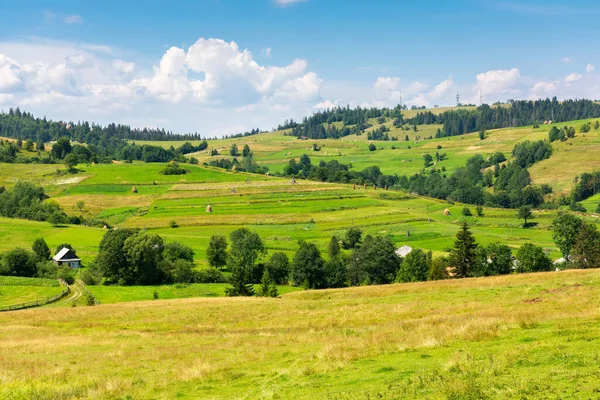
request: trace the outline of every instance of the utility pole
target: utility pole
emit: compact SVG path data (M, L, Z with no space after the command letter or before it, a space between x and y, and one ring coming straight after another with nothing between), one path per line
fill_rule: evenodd
M400 90L399 95L399 101L400 109L402 109L402 90Z
M483 105L483 94L481 90L480 91L480 105Z
M460 96L458 92L457 91L456 98L456 105L459 106L460 104Z

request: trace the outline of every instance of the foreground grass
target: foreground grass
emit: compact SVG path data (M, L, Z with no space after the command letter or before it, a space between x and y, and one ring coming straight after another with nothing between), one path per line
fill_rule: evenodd
M472 399L495 398L596 398L600 389L600 308L600 271L587 270L320 291L305 291L288 294L279 299L238 298L166 300L61 309L29 310L0 315L0 357L3 367L0 371L0 397L7 399L78 398L337 398L431 398Z

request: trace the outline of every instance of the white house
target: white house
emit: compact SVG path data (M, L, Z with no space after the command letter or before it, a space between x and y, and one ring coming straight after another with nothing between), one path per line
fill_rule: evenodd
M69 266L72 268L80 268L81 264L81 260L77 257L74 251L68 248L64 247L53 257L54 262L59 266L63 266L64 265Z
M400 257L404 258L405 257L410 253L412 252L413 248L407 245L404 245L396 250L395 253L397 255Z

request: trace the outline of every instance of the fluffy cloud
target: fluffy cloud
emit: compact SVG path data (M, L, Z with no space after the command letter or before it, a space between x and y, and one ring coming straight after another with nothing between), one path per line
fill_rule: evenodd
M449 78L441 82L432 89L426 92L421 93L412 98L409 102L410 104L420 106L431 106L434 102L438 102L441 100L448 101L450 95L453 95L452 91L454 84L452 77Z
M511 90L518 82L520 78L520 74L519 69L515 68L510 69L500 70L491 70L484 73L481 73L476 76L476 84L475 88L477 93L481 93L484 95L494 95L509 93Z
M586 72L588 72L589 73L594 71L595 67L595 66L589 63L586 66Z
M135 63L117 57L119 52L105 46L89 45L32 40L25 42L0 42L0 107L5 108L20 105L35 113L63 119L88 119L102 123L153 120L160 115L166 116L155 120L170 120L171 124L166 123L167 128L183 132L190 130L190 120L202 116L199 126L212 132L231 133L232 123L246 128L266 125L247 125L248 121L269 120L267 126L280 122L279 118L299 117L309 112L318 97L323 81L308 69L307 61L298 59L282 66L264 66L255 61L250 51L239 48L235 42L228 42L218 39L200 39L187 49L170 47L152 69L140 67ZM218 110L244 119L228 118L214 120ZM261 119L255 116L256 109L265 114ZM181 119L170 119L173 115L181 115ZM185 115L180 114L183 109L190 111Z
M582 75L578 73L572 73L565 76L564 81L566 83L572 83L578 81L582 78Z
M128 62L118 59L111 61L111 63L112 67L119 72L126 74L130 74L131 73L135 70L135 66L136 66L134 62Z
M201 38L186 51L180 48L172 47L163 56L152 78L134 80L133 84L162 100L178 102L188 97L205 104L217 105L238 105L249 104L259 101L273 101L279 99L290 101L309 101L317 96L322 82L315 74L307 71L307 63L303 60L294 60L291 64L281 67L259 65L248 50L240 50L235 42L228 42L218 39L205 39Z
M557 94L558 85L561 83L558 81L553 81L549 82L541 81L534 84L529 93L528 98L533 99L537 99L541 98L552 97Z
M332 109L338 107L339 103L339 100L337 100L333 102L329 100L325 100L319 103L314 106L315 109L319 109L323 110L328 109Z

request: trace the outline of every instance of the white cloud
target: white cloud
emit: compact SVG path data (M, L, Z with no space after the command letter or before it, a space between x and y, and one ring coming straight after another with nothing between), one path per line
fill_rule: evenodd
M80 15L72 14L70 15L66 15L63 17L63 21L68 24L79 24L83 23L83 19Z
M267 57L271 57L272 49L270 48L265 48L261 50L261 53Z
M398 104L400 99L401 91L401 78L397 77L379 77L375 82L373 86L374 94L374 100L383 104L388 104L393 103Z
M415 96L407 102L410 104L420 106L431 106L434 102L438 102L441 100L448 101L449 96L453 94L452 91L454 84L452 77L449 78L441 82L432 89L430 91L421 93Z
M339 102L340 100L339 99L333 102L329 100L325 100L319 103L314 106L315 109L331 109L335 108L339 106Z
M259 64L248 50L240 49L236 43L215 39L200 39L188 49L173 47L166 51L153 69L141 68L134 62L117 58L114 49L104 46L58 42L34 39L21 42L0 42L0 106L5 107L19 105L34 113L57 119L89 120L104 123L114 121L124 123L131 121L170 121L165 128L183 132L192 130L194 126L216 133L231 133L231 126L259 127L272 126L287 118L298 118L311 112L323 82L314 72L309 71L306 60L297 59L286 65L268 66ZM263 121L259 124L248 125L249 121Z
M570 63L572 60L568 57L563 57L562 59L561 57L561 61L564 63Z
M564 81L566 83L572 83L578 81L582 78L582 75L578 73L572 73L565 76Z
M544 82L546 81L541 81L534 84L534 86L530 90L528 98L533 99L543 98L556 96L559 83L559 81Z
M520 74L519 69L515 68L510 69L500 70L491 70L484 73L481 73L476 76L476 84L475 89L479 95L480 92L484 95L501 94L509 92L518 82L520 78Z
M595 67L595 66L589 63L586 66L586 72L588 72L589 73L594 71Z
M135 66L136 66L134 62L128 62L118 59L116 59L111 62L112 67L119 72L126 74L130 74L131 73L135 70Z

